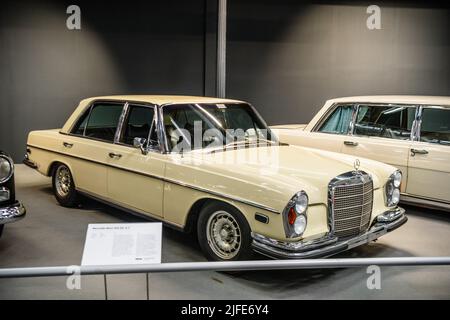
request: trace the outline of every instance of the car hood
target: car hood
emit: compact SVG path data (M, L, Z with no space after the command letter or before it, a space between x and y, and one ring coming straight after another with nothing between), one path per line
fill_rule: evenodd
M296 192L303 190L307 192L310 200L310 204L326 203L328 186L329 182L335 177L344 173L355 170L355 159L359 159L360 165L359 170L364 171L372 176L375 189L382 187L390 174L394 171L394 167L382 163L367 159L315 149L288 145L281 145L277 146L251 146L230 150L216 150L212 151L207 149L192 151L183 155L177 160L196 169L198 173L192 182L205 186L206 182L202 181L202 177L220 176L223 181L230 181L234 182L216 184L212 183L208 186L217 189L222 187L224 193L240 193L235 196L249 195L248 188L252 188L253 193L259 194L259 199L263 198L264 192L270 192L272 200L274 194L278 194L281 201L284 205ZM241 184L246 185L246 189L239 192ZM211 181L220 181L212 178Z

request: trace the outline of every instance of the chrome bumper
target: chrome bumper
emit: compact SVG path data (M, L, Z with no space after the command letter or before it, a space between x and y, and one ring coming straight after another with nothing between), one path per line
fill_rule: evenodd
M0 225L17 221L21 219L25 216L26 212L26 210L22 203L18 202L13 203L15 204L11 204L4 207L0 206Z
M253 241L252 246L255 251L271 258L280 259L295 259L314 258L327 257L353 248L368 243L397 228L404 224L408 220L406 216L403 208L397 207L397 208L387 211L376 218L375 222L366 233L348 239L340 240L334 236L327 236L313 240L307 240L296 242L283 242L265 237L259 234L252 233Z

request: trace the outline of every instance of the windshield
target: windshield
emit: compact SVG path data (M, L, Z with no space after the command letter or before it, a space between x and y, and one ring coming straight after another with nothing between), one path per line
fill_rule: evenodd
M256 143L263 142L267 145L276 142L276 138L259 115L254 110L249 104L179 104L177 105L167 105L162 108L165 128L169 150L173 152L186 151L195 149L216 147L250 143Z

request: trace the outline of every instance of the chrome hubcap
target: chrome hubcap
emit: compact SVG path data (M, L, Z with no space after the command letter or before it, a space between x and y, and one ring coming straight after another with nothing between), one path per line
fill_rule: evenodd
M225 211L217 211L210 216L207 222L207 238L209 246L218 257L225 260L231 259L238 254L241 244L241 232L238 224L232 215Z
M60 166L57 170L56 175L56 179L55 184L58 195L62 197L66 197L69 193L72 185L72 180L69 169L68 168L64 166Z

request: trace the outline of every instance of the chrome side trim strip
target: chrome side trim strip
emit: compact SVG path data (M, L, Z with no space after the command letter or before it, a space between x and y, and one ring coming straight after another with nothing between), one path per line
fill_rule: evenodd
M188 188L205 193L221 198L241 203L252 206L256 208L271 212L276 214L280 214L280 212L273 208L263 205L256 203L252 201L232 196L224 195L223 194L200 187L195 186L179 181L163 177L132 170L109 164L97 161L63 153L56 151L35 146L31 145L27 145L27 147L35 148L41 150L58 154L72 158L90 162L101 165L124 171L144 176L155 179L160 180L167 183L171 183L177 185Z
M405 193L401 193L400 203L401 202L405 204L409 204L427 208L444 210L446 211L450 211L450 202L446 202L442 200L435 199L423 197L412 195Z

